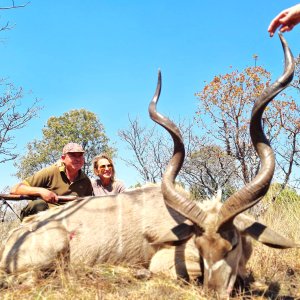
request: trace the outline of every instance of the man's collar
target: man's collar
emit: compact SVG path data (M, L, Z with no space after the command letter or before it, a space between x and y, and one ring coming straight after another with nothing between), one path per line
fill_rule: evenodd
M62 172L66 173L66 169L65 165L61 162L61 164L59 166L59 171Z
M82 172L81 168L78 172L78 176L76 177L76 181L81 179L85 178L85 176L84 172ZM59 167L59 171L65 173L66 175L66 168L64 163L62 161L61 164L57 167Z

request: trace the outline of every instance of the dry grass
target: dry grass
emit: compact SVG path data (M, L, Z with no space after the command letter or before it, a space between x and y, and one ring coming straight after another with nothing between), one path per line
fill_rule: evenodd
M138 279L136 275L137 269L132 267L100 265L92 267L82 266L73 266L67 274L59 271L45 279L41 279L33 286L27 286L14 280L7 289L0 290L0 299L102 299L109 300L115 299L119 300L128 299L155 299L159 300L170 299L174 300L211 299L217 299L214 295L205 293L200 286L193 283L189 284L169 279L162 276L154 276L144 279ZM234 299L300 299L300 249L289 249L285 250L273 249L254 242L254 251L248 265L249 270L253 275L256 281L247 292L243 291L238 292ZM268 209L265 215L261 217L261 221L283 235L300 242L300 201L293 201L296 199L286 199L273 204ZM4 223L0 230L0 237L6 236L8 230L17 224Z
M300 299L300 249L288 249L282 250L278 249L274 249L255 243L254 251L248 265L253 271L254 276L262 282L270 286L269 291L278 297L292 297ZM287 198L281 199L270 205L266 213L261 219L263 223L269 226L277 232L293 240L300 242L300 199Z
M1 292L1 299L96 299L105 299L109 300L118 299L116 300L129 299L135 300L142 299L179 299L206 299L199 289L195 286L168 279L160 276L149 279L137 279L135 275L136 269L117 266L99 265L95 267L77 266L67 274L62 273L53 274L46 279L40 280L33 288L25 285L12 285L7 289Z

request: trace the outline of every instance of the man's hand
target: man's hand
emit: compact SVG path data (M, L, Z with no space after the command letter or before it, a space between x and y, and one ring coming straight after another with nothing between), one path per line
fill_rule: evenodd
M58 201L58 197L55 193L44 188L38 188L40 189L39 193L41 198L45 201L49 203L57 203Z

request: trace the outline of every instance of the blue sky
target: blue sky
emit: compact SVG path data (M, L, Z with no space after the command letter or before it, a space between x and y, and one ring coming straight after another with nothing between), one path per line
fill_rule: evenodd
M267 69L275 78L281 74L283 67L283 54L278 37L269 38L267 28L271 19L282 10L297 3L296 1L280 1L258 0L246 1L236 0L228 1L194 0L186 1L154 0L150 1L122 0L108 1L94 0L84 1L32 0L26 8L4 11L0 11L0 24L8 21L15 25L13 30L0 32L0 77L7 77L17 85L33 92L31 96L25 97L23 101L24 105L35 97L40 98L43 109L37 118L15 134L19 152L32 140L41 138L41 130L50 116L59 116L70 110L83 108L96 113L106 129L106 133L118 149L118 157L126 157L130 156L117 134L118 130L128 127L128 115L134 118L138 116L144 125L152 125L147 112L148 104L155 90L158 68L162 70L163 86L159 106L161 112L174 118L192 118L197 108L197 101L194 94L204 87L205 81L209 82L215 75L230 72L229 66L239 70L254 64L253 54L259 55L258 63ZM140 180L137 174L117 157L117 175L128 186ZM11 175L16 171L11 163L0 164L1 181L0 192L5 186L9 186L19 181ZM285 36L295 56L300 53L300 25ZM9 5L11 1L0 1L0 6ZM19 0L15 4L26 3Z

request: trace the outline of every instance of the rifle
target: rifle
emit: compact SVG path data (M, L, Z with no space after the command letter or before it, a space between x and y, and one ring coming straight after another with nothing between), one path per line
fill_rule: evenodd
M29 200L33 200L40 199L39 197L35 196L24 195L8 194L0 194L0 201L3 201L3 204L7 205L17 217L21 220L21 219L17 213L16 213L12 207L7 201L12 201ZM63 202L72 201L78 198L77 196L73 195L68 195L64 196L58 196L58 202ZM3 216L2 221L3 222L4 222L4 218L6 211L5 212Z
M8 194L0 194L0 200L16 201L23 200L33 200L40 199L39 197L35 196L24 195ZM71 201L72 201L78 198L77 196L73 195L66 195L64 196L58 196L58 200L62 202Z

